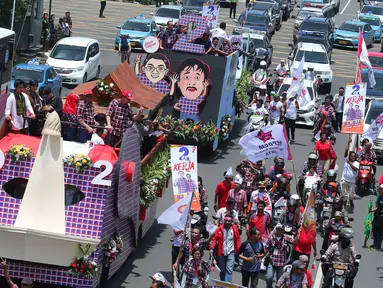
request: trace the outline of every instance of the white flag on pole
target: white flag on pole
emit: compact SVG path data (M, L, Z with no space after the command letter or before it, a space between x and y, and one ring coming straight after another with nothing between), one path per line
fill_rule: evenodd
M361 31L360 31L359 35L358 46L358 57L361 63L363 63L366 67L367 65L369 82L371 88L375 88L374 87L376 84L376 82L374 74L373 69L368 56L368 52L366 44Z
M371 142L375 140L378 136L383 128L383 111L371 124L368 128L366 132L364 133L364 137L362 138L366 138L370 140Z
M303 55L297 69L295 73L295 75L293 75L293 79L292 79L290 87L287 92L287 97L291 97L297 95L299 92L301 88L301 83L305 60L305 55Z
M169 225L174 229L180 230L184 230L188 216L189 208L190 210L191 199L192 198L194 193L191 193L171 206L166 210L158 217L157 222L160 224L165 224Z

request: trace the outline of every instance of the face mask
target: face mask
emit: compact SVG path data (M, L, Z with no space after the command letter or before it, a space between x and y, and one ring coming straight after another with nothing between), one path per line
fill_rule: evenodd
M341 247L344 249L348 248L350 245L350 243L344 242L342 240L341 245Z

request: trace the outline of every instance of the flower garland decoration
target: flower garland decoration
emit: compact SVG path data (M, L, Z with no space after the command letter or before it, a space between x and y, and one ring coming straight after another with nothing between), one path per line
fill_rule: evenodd
M118 256L122 253L123 249L123 242L121 237L120 236L116 236L113 240L112 237L104 246L105 264L108 265L115 261Z
M235 106L236 110L236 115L239 117L246 110L248 106L249 100L248 92L251 87L251 73L245 69L244 69L240 78L236 81L235 86L235 96L233 100L233 106Z
M93 163L90 158L86 155L80 153L78 154L72 155L64 159L64 163L66 163L69 167L73 167L75 168L77 173L81 173L85 170L88 169L93 166Z
M202 125L202 124L191 121L184 121L180 119L174 118L168 115L159 119L159 122L162 127L170 131L174 137L182 139L192 139L196 141L201 143L214 141L218 133L218 128L214 125L212 121L210 121L206 124Z
M7 154L11 156L12 161L31 160L34 155L31 149L27 147L24 145L12 145L8 151L7 150Z
M98 271L97 264L94 260L90 260L89 258L90 256L95 250L90 244L84 245L79 244L79 247L82 253L82 256L75 258L77 259L73 262L72 262L69 268L67 273L70 275L75 276L81 276L88 279L92 279L96 277L98 275Z
M145 208L149 207L151 203L157 199L158 191L164 187L171 174L171 168L169 174L170 150L169 146L163 151L161 152L154 158L152 163L144 166L142 170L142 179L144 183L141 189L140 205Z
M229 115L225 115L222 119L221 127L219 133L219 140L222 141L226 139L231 132L232 130L233 125L232 122L232 117Z
M114 83L108 83L101 79L99 79L96 84L97 89L98 93L98 96L100 104L109 104L110 101L114 99L114 98L117 94L116 88Z

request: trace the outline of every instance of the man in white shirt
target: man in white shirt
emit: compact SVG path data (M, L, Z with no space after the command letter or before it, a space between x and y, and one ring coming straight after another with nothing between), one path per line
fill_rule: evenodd
M354 205L353 201L355 192L355 183L359 167L359 163L356 159L356 153L352 151L349 152L349 146L352 140L350 137L348 143L346 147L344 157L345 157L344 166L341 182L342 191L344 198L344 207L346 208L348 199L350 201L350 205L352 212L354 209Z
M281 101L280 100L280 96L277 94L275 94L273 98L273 101L271 101L269 106L268 108L270 115L270 125L279 124L280 121L283 120L283 105Z
M28 111L31 119L35 119L35 116L33 108L27 95L22 92L25 83L21 80L15 80L14 85L15 89L13 94L12 92L7 99L5 111L5 119L11 122L12 126L11 133L22 134L27 134L28 122L26 118Z
M221 22L219 28L215 28L211 30L210 31L211 35L211 39L216 38L214 37L228 39L228 36L225 30L226 30L226 24L225 22Z
M339 93L334 96L334 103L336 114L336 125L335 129L337 133L338 132L341 130L342 124L343 110L345 97L344 96L344 91L345 91L344 87L340 87L339 89Z
M290 144L295 143L295 130L297 115L297 111L299 108L299 104L295 96L290 98L284 102L284 112L286 128L287 135L290 142ZM290 135L290 130L291 132L291 138Z
M281 58L280 63L275 70L277 73L277 74L281 76L282 75L287 72L288 68L286 64L285 65L285 61L286 60L282 59Z
M253 103L249 108L253 114L257 116L261 116L264 117L265 122L266 121L268 116L269 116L269 112L264 107L264 103L262 99L257 99L255 106Z
M233 219L233 223L235 224L239 224L238 216L238 212L234 209L235 205L235 199L234 199L230 197L227 199L226 206L227 207L221 208L219 209L216 214L216 217L218 221L218 225L220 225L224 223L224 219L225 215L229 212L231 215Z

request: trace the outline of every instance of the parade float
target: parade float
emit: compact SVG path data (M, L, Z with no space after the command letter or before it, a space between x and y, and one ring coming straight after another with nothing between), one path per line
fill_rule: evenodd
M33 279L34 287L97 287L112 276L135 250L154 222L158 198L161 197L170 175L169 165L170 157L166 134L156 137L147 153L142 153L142 145L136 125L132 126L126 130L119 148L101 145L63 141L60 130L61 124L58 115L54 112L47 117L41 139L25 135L8 133L9 122L2 120L0 132L0 228L1 256L8 259L9 273L17 284L25 277ZM129 89L138 95L132 105L153 110L162 100L162 94L155 90L142 84L138 81L131 81L127 87L117 82L115 97L119 97L120 89ZM97 83L86 83L76 88L81 95L81 90ZM123 64L111 77L126 72ZM98 106L97 110L101 112L107 108Z

